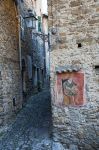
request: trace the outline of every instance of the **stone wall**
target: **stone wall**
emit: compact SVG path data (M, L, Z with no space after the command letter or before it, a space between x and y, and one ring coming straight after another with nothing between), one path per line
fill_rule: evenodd
M99 75L96 73L95 66L99 64L99 0L85 0L87 1L81 0L48 0L49 16L49 30L51 35L50 42L50 58L51 74L50 72L51 78L51 90L52 100L53 126L54 126L53 130L54 140L59 141L63 144L65 148L69 148L72 144L78 146L78 149L87 150L91 150L98 149L99 145ZM69 65L81 67L81 71L84 73L85 79L85 97L86 101L85 105L79 106L63 106L57 105L57 86L55 87L57 80L56 67L65 67Z
M15 114L14 110L16 110L16 111L20 109L22 104L21 85L21 77L19 65L19 57L18 38L18 20L17 16L16 7L13 1L11 0L1 0L0 3L0 126L3 127L3 126L8 124L10 120ZM13 99L15 99L16 107L13 106Z

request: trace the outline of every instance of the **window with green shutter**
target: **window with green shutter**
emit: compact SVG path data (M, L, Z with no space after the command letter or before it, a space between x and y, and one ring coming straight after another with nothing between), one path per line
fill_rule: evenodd
M38 16L38 31L41 32L41 18L42 17Z

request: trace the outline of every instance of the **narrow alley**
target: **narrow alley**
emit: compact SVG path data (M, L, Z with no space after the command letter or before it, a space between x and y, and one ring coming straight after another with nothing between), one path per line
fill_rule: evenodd
M1 147L0 146L0 150L50 150L51 148L51 139L50 141L51 133L51 117L50 96L49 91L45 91L30 97L30 98L28 101L28 102L25 107L21 110L12 126L9 131L5 134L0 143Z
M0 150L99 150L99 0L0 0Z

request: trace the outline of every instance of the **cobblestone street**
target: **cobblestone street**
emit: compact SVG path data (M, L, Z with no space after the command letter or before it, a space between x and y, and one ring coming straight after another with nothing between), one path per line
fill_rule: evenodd
M50 141L51 133L51 116L50 99L50 95L48 91L45 91L31 97L26 105L21 111L18 115L14 123L10 129L4 136L1 142L0 143L0 150L46 150L51 149L51 139Z

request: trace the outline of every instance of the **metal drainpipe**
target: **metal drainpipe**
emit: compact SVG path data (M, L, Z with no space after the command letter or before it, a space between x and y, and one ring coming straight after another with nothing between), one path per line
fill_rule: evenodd
M45 34L43 32L43 42L44 54L44 70L45 76L44 74L45 78L46 78L46 53L45 40ZM46 80L46 79L45 79L45 80Z
M21 48L21 36L20 23L21 23L20 20L20 0L16 0L18 1L18 7L17 5L18 11L18 24L19 36L19 53L20 65L20 70L22 70L22 64L21 57L22 59Z
M49 81L50 83L51 77L51 62L50 58L51 52L51 29L49 29L48 33L49 31L48 41L49 45L48 43L49 49L49 79L50 77Z

